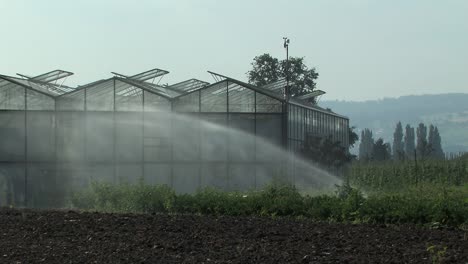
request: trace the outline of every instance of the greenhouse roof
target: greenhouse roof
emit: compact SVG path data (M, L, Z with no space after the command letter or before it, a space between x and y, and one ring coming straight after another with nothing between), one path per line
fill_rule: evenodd
M41 75L36 77L30 77L29 79L25 79L9 76L4 75L0 75L0 79L10 82L35 91L44 94L48 96L54 97L70 92L74 90L74 88L62 85L54 84L55 83L50 83L53 78L46 76L41 77ZM43 82L48 81L50 82ZM54 79L57 80L59 79Z
M113 85L108 82L117 80L127 84L130 87L125 87L115 92L119 96L141 96L143 90L160 96L170 100L201 90L217 86L221 83L226 82L233 83L239 86L238 88L228 88L236 90L246 88L275 99L281 102L291 104L336 116L346 118L331 111L310 103L306 101L306 99L324 94L322 90L316 90L299 97L286 99L284 96L285 79L281 79L273 83L259 87L227 76L210 71L208 71L216 81L212 84L196 79L191 79L173 84L169 85L160 85L161 78L156 84L154 79L165 76L169 71L154 68L134 75L128 75L112 72L114 76L110 78L97 81L74 88L62 84L57 84L58 81L74 74L68 71L58 70L53 71L33 77L29 77L22 74L17 74L24 78L0 75L0 88L7 87L6 84L12 83L32 90L51 97L55 97L72 94L81 90L85 89L89 90L88 95L93 97L106 96L106 90ZM213 92L213 94L224 93L228 91L221 89Z

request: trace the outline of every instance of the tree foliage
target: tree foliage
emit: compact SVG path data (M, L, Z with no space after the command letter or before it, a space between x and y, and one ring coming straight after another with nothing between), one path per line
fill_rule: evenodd
M384 161L390 159L391 155L391 148L389 143L384 143L384 139L380 138L374 143L373 148L373 152L372 159L376 161Z
M296 97L313 91L316 87L316 81L319 75L315 68L310 68L305 65L304 61L304 57L290 57L288 62L285 60L279 60L273 57L269 54L266 53L255 57L252 63L252 68L247 74L249 83L259 86L261 86L275 82L283 78L289 78L290 84L289 92L291 97ZM313 97L310 102L316 102Z
M401 122L398 122L393 135L394 136L393 141L393 157L398 160L400 160L404 159L404 151L403 134L403 130Z
M415 133L414 128L407 124L405 129L404 144L404 150L406 154L407 158L411 159L414 153L415 147Z
M348 130L348 138L349 136L348 142L350 147L354 147L354 145L359 139L358 133L354 132L355 127L353 126L354 127L349 127Z
M359 159L362 160L369 160L372 158L373 152L373 147L374 143L373 134L371 130L366 128L362 131L361 132L361 141L359 147Z
M306 159L311 160L328 168L340 168L351 161L355 156L350 154L347 148L343 146L341 142L332 140L332 136L323 137L308 135L305 141L304 146L301 152Z

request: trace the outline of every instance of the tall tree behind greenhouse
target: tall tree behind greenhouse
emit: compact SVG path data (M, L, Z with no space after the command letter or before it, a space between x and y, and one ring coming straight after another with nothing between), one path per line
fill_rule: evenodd
M403 134L403 130L401 122L398 122L393 135L393 155L394 159L396 159L400 160L404 159L405 154L404 151Z
M404 150L408 158L410 159L414 156L413 155L415 148L415 133L414 128L407 124L405 128L404 145Z
M421 122L418 126L416 131L417 141L416 147L417 155L420 159L426 158L429 154L431 152L430 150L430 146L428 146L427 135L427 127L422 123Z
M312 92L316 87L316 80L319 75L315 68L309 68L305 65L303 57L290 57L289 61L285 60L279 60L273 57L269 54L266 53L255 57L251 63L252 69L247 72L248 82L255 85L260 86L272 83L281 79L288 77L290 82L290 96L295 97ZM307 100L311 103L316 103L316 98L314 97Z
M427 156L431 157L432 158L436 158L435 150L433 145L434 141L435 133L435 128L433 124L430 124L429 129L427 140Z
M440 135L437 127L435 127L434 131L434 135L433 139L432 146L434 150L434 157L438 159L444 159L445 157L445 155L441 145L441 137Z
M373 155L374 142L373 135L371 130L366 128L361 133L361 141L359 147L359 159L363 161L371 159Z
M391 147L389 143L385 143L382 138L379 138L373 145L373 154L372 159L376 161L383 161L387 160L391 158Z

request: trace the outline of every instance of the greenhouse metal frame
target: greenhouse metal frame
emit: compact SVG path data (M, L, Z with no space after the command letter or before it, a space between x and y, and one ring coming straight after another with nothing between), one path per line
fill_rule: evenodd
M135 182L142 180L151 184L168 184L180 192L192 192L201 187L212 186L228 190L259 188L270 180L264 175L272 175L284 167L283 163L271 157L259 156L256 141L246 145L242 156L231 152L229 136L194 128L185 143L183 138L188 137L184 128L177 128L185 122L174 122L171 112L195 120L202 120L241 130L264 139L291 152L300 151L308 135L328 136L348 147L348 118L298 99L286 100L283 94L284 80L261 87L256 86L212 72L216 82L212 84L194 79L170 85L161 85L153 82L169 72L161 69L154 69L130 76L114 73L113 77L74 88L63 85L63 80L74 73L61 70L54 71L34 77L20 74L22 78L0 75L0 205L14 204L40 207L53 205L68 191L62 186L69 185L76 189L85 187L93 180L106 180L112 182ZM211 149L212 142L226 142Z

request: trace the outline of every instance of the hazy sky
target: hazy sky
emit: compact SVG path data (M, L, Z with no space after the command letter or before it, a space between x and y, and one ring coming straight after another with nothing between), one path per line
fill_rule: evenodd
M290 56L304 56L308 65L316 67L319 73L318 88L328 92L321 100L363 100L414 94L453 92L468 92L468 1L442 0L438 1L422 0L337 1L329 0L278 1L232 0L68 0L0 0L0 73L11 75L18 73L34 75L58 68L76 73L65 84L77 85L112 76L111 71L132 74L156 67L171 71L161 82L173 83L193 77L212 82L212 78L205 70L212 70L244 81L253 57L266 52L282 59L285 55L282 37L287 36L291 39Z

